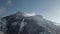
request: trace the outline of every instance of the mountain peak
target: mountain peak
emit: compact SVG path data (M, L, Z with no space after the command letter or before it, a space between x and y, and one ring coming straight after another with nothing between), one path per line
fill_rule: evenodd
M36 34L39 34L42 33L42 34L55 34L57 31L60 34L59 32L60 32L60 31L59 31L60 29L59 29L60 27L57 27L56 25L53 24L53 22L51 22L43 18L42 17L41 15L37 15L35 13L30 13L30 14L29 13L28 14L23 12L24 12L18 11L15 14L11 14L11 15L2 18L2 19L0 19L0 23L2 26L0 26L0 29L1 31L5 31L3 29L7 28L7 29L9 32L8 32L5 30L6 33L9 33L10 34L10 31L12 33L12 30L13 30L13 34L15 33L16 34L18 32L22 34L22 33L25 34L26 33L27 34L27 33L30 34L30 33L35 34L36 33ZM1 30L1 28L4 28ZM1 23L3 23L2 25ZM24 15L26 15L24 16ZM6 25L8 25L6 26ZM9 26L7 27L7 26ZM33 26L31 27L31 26ZM20 30L20 29L22 29ZM34 30L32 31L32 30ZM29 31L27 32L27 31ZM9 30L8 30L9 29ZM52 30L53 29L53 30ZM19 31L18 30L19 30ZM36 32L37 31L37 32ZM15 32L16 32L16 33Z
M18 11L15 13L19 15L20 14L25 14L23 13L24 12Z

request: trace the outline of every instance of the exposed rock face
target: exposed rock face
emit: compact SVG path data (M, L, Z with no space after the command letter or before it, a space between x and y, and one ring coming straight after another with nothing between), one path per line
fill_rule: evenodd
M18 13L4 17L0 19L0 25L1 23L0 27L0 31L4 32L6 34L60 34L56 32L54 28L56 27L53 23L53 22L47 20L42 17L43 16L37 15L28 17L24 16L24 14L20 12L18 12Z

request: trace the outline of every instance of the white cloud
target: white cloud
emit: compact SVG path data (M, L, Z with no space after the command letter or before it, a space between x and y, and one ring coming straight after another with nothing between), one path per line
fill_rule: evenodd
M7 0L7 5L12 5L12 1L11 0Z
M37 14L35 13L30 13L32 14L26 13L24 16L30 17L28 16L35 16Z
M4 12L6 9L7 8L1 7L0 8L0 14Z

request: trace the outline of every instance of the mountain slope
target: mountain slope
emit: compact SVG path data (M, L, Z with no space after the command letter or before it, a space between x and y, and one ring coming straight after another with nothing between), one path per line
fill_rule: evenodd
M45 19L40 15L30 16L29 17L25 16L25 13L20 12L16 12L18 13L14 14L1 18L0 21L1 26L0 27L1 31L3 31L5 33L10 34L60 34L60 33L58 33L58 30L56 30L60 27L57 27L57 26L53 24L54 23Z

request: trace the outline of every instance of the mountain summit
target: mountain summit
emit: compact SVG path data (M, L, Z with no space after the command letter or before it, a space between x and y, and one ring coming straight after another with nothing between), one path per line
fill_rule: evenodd
M60 34L59 31L60 33L59 29L60 31L59 27L60 28L60 27L56 26L55 24L54 26L54 23L50 21L45 19L40 15L37 15L33 14L35 15L29 14L27 15L31 15L30 16L26 16L27 14L19 11L17 13L9 15L9 16L4 17L0 19L0 25L1 23L0 30L1 31L5 33L3 34Z

